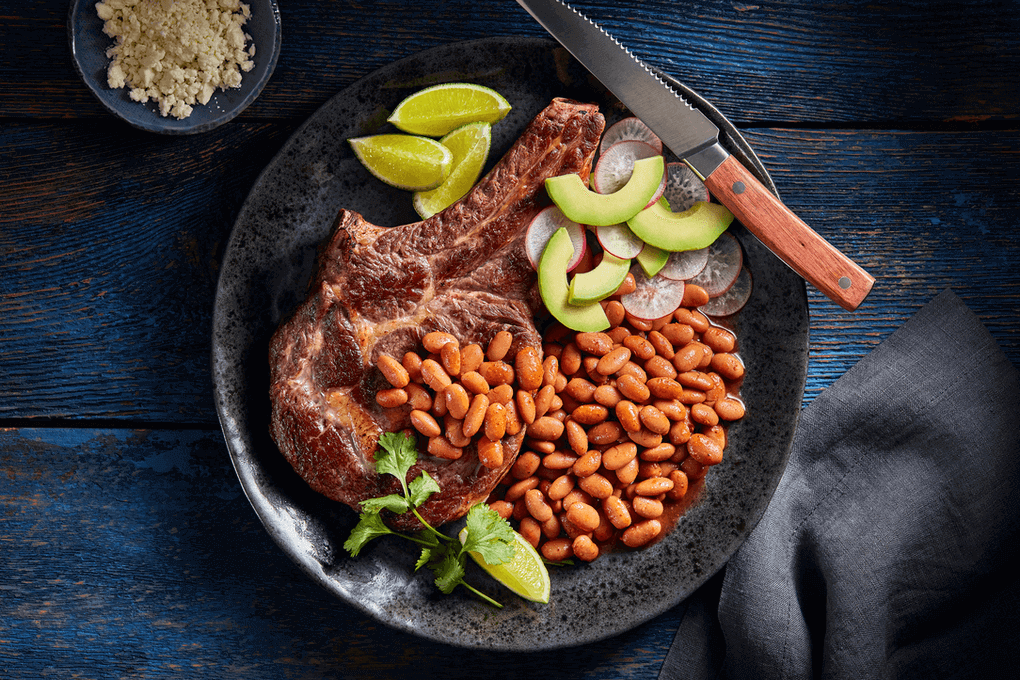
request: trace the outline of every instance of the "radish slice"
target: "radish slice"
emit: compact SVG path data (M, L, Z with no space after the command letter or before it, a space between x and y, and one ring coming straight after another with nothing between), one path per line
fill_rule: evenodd
M692 207L695 202L706 202L711 199L707 188L699 177L686 164L678 162L667 163L666 184L663 194L673 212L682 212Z
M699 308L704 314L714 317L728 316L734 314L742 308L749 299L752 291L752 277L750 271L744 266L733 284L724 294L710 299L709 302Z
M662 140L639 119L635 117L630 117L621 120L609 127L605 132L601 140L599 152L604 153L611 145L624 140L639 140L651 145L661 154L663 149Z
M600 226L595 228L596 237L604 250L621 259L630 259L636 257L644 247L644 242L634 234L625 222L607 226Z
M599 158L595 166L592 178L592 187L597 193L604 194L614 193L624 186L630 178L636 161L645 158L661 155L654 147L644 142L635 140L624 140L611 145Z
M689 281L703 288L710 297L716 297L727 291L738 277L743 263L743 256L740 244L735 237L728 232L724 232L708 249L708 262L702 272Z
M581 260L587 248L585 233L585 228L581 225L566 218L557 206L549 206L538 213L529 225L527 230L525 246L527 255L533 268L537 271L539 262L546 246L554 233L561 227L566 227L574 249L574 254L568 265L568 271L573 270Z
M707 265L709 257L709 248L695 250L672 252L666 263L660 271L658 275L675 280L686 280L691 279L701 273Z
M621 296L620 300L626 312L635 317L646 320L658 319L674 312L679 306L683 298L685 286L683 281L672 280L659 276L655 276L650 279L645 275L640 266L636 265L631 268L631 273L635 279L636 289L631 293Z

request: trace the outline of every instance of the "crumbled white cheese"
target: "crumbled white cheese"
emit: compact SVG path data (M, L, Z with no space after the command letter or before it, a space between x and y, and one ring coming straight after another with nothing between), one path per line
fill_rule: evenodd
M218 87L223 90L240 87L243 72L249 72L254 66L255 45L245 46L252 38L241 29L250 17L250 6L237 0L105 0L96 4L97 14L104 23L104 32L117 41L106 53L111 60L107 74L109 88L129 87L131 100L144 103L152 99L158 103L161 115L182 119L188 117L196 104L206 105Z

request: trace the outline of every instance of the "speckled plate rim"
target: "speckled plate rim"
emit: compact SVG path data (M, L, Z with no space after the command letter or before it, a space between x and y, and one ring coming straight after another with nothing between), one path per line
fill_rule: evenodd
M379 225L414 220L409 196L390 192L366 174L343 143L346 138L385 129L386 110L415 88L436 81L471 80L499 88L516 108L494 129L493 156L497 159L552 93L598 101L610 120L627 114L560 46L546 39L490 38L438 47L384 66L333 97L297 130L257 180L241 210L225 252L214 308L212 355L214 397L228 451L243 488L268 533L310 578L351 606L395 629L459 647L513 651L549 650L595 642L629 630L674 607L722 568L760 519L785 468L803 396L808 356L808 315L805 283L738 225L733 226L755 277L754 294L743 312L729 320L739 335L748 376L742 391L749 415L731 428L726 460L712 470L695 504L667 537L647 550L609 554L592 563L554 570L551 603L544 605L521 601L469 564L470 582L506 604L497 611L460 589L445 598L436 591L427 572L412 572L416 554L399 539L377 540L357 558L350 558L341 546L357 517L350 509L312 493L287 464L268 436L267 337L302 297L316 251L339 207L357 209ZM701 97L674 81L676 87L722 129L722 143L774 191L769 175L734 126Z
M68 39L74 67L90 91L106 110L136 128L150 132L169 135L187 135L207 132L234 119L259 97L274 72L282 46L282 28L277 0L245 0L252 8L252 18L243 30L251 36L256 49L252 71L242 74L241 86L233 89L217 90L206 105L197 105L190 116L182 120L162 116L155 102L144 104L130 100L128 88L112 89L107 86L106 74L109 62L104 53L115 42L103 33L103 23L95 11L96 0L73 0L68 11Z

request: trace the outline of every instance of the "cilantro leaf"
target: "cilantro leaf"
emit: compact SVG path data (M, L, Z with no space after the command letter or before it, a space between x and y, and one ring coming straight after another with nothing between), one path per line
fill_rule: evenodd
M465 573L462 554L448 546L445 546L439 564L429 565L436 577L435 584L443 594L450 594L462 580Z
M427 565L432 558L432 547L423 547L420 555L414 567L414 571L420 570L423 566Z
M389 474L394 476L400 481L406 492L406 477L410 469L417 460L417 440L408 433L386 432L381 435L379 439L380 449L375 453L376 469L381 474Z
M370 541L380 536L396 533L385 525L377 512L362 512L359 521L344 544L344 548L353 556L357 556L362 548Z
M434 493L440 492L440 487L436 481L423 469L420 475L410 483L409 488L410 502L413 507L418 507L423 503Z
M383 509L388 509L395 513L400 514L408 511L411 507L407 499L398 494L389 494L391 495L367 499L361 502L361 509L366 512L372 512L377 513Z
M478 553L488 565L493 565L505 563L513 559L515 550L514 545L514 532L510 524L486 504L480 503L473 506L469 511L466 518L467 534L464 546L464 550Z

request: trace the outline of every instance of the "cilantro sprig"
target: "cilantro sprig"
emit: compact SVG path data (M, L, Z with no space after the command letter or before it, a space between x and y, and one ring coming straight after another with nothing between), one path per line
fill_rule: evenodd
M466 515L466 537L463 543L458 539L442 533L425 521L417 509L433 494L441 490L437 482L424 470L408 484L407 477L417 458L417 443L414 437L404 433L383 433L379 440L380 448L374 456L378 473L392 475L400 481L402 492L366 500L361 503L359 520L343 547L353 556L357 556L365 545L376 538L387 535L396 535L418 544L421 552L415 565L415 571L427 566L433 572L436 586L445 594L450 594L459 584L498 608L503 605L463 581L468 552L476 552L490 565L507 563L514 557L514 532L508 522L482 502L472 506ZM396 532L385 524L379 513L384 509L399 514L412 512L425 529L411 534Z

